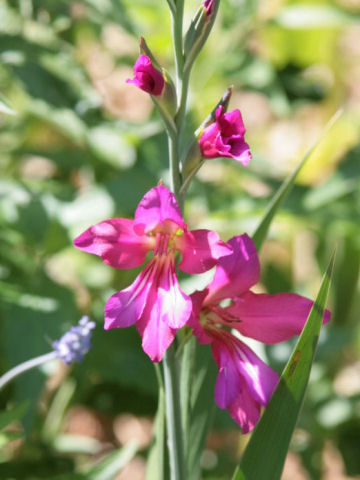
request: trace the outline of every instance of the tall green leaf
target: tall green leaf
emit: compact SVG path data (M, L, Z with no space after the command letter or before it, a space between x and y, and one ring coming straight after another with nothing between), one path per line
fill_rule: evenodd
M181 389L181 400L184 431L185 447L185 454L187 466L187 480L196 480L200 477L202 453L205 447L207 436L211 425L215 407L214 398L214 389L217 371L216 365L212 358L211 350L209 346L199 348L195 338L191 338L184 348L184 359L182 364Z
M251 438L239 465L234 474L233 480L279 480L280 478L289 445L303 401L317 344L328 294L335 256L335 251L332 256L322 281L321 286L302 333L287 364L276 389L268 405Z
M166 411L164 385L161 370L158 364L154 363L155 370L158 382L159 388L158 406L154 424L154 432L153 434L154 438L148 458L147 463L146 476L146 480L164 480L169 477L169 465L166 444Z
M292 188L296 179L297 175L316 149L320 142L338 119L342 113L342 109L339 109L328 122L319 138L314 143L294 170L285 180L281 185L272 199L269 204L260 223L252 236L254 242L257 249L259 251L266 237L272 221L276 213L284 201L287 195Z

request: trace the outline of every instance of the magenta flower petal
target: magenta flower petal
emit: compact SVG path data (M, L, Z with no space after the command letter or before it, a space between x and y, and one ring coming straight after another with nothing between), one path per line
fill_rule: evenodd
M200 322L200 315L204 300L207 295L207 289L201 291L196 291L190 296L192 303L193 307L191 315L187 323L187 325L193 329L193 333L197 338L199 344L208 344L212 343L213 339L206 334L205 330L202 326Z
M152 248L148 238L137 235L134 231L134 221L126 218L115 218L104 221L89 228L74 240L75 247L88 253L94 254L102 258L103 262L115 268L126 269L137 267L144 263L147 252Z
M242 140L233 140L232 143L230 153L231 151L231 158L241 163L242 163L243 166L247 166L251 160L252 156L250 152L250 148L248 144Z
M244 386L235 400L228 408L230 414L234 420L242 429L242 433L245 434L249 433L254 428L260 417L261 411L261 404L254 399L246 388L245 386Z
M241 389L241 385L243 381L253 399L265 406L270 398L278 381L278 375L259 358L251 349L229 332L224 330L213 329L210 334L214 339L212 346L214 357L219 369L215 392L215 400L220 408L227 408L235 399L236 395Z
M216 120L220 128L221 132L224 137L231 137L235 135L243 136L245 133L245 129L244 125L240 111L236 109L230 112L223 113L223 107L219 106L216 111Z
M133 79L127 79L126 82L133 84L142 90L152 95L157 96L161 96L165 83L164 78L162 74L159 70L155 69L149 57L141 53L134 66L134 75L135 75Z
M163 320L170 328L180 329L185 325L189 318L192 311L192 300L181 289L175 271L174 257L168 257L165 261L161 272L158 276L157 283L157 293L156 302L159 306Z
M224 156L228 151L225 146L220 136L220 131L217 123L213 123L204 129L202 134L199 140L199 145L203 158L215 158L220 156Z
M224 409L230 406L235 400L242 388L242 379L237 367L236 359L233 355L231 344L228 346L226 341L226 336L219 333L218 337L223 339L225 341L214 340L212 344L212 350L214 358L218 366L218 374L215 387L215 400L220 409Z
M260 266L255 245L248 235L243 235L234 237L227 242L233 250L232 254L221 258L216 268L214 277L208 288L209 294L205 301L205 305L214 304L223 299L241 295L258 282L260 274Z
M124 328L132 325L138 321L144 310L150 292L154 285L155 279L157 274L158 266L156 259L152 259L144 269L140 273L133 283L128 287L114 294L107 302L105 308L105 329L120 328Z
M246 166L249 162L251 158L250 148L244 139L245 129L240 111L237 109L231 112L223 113L223 107L219 106L216 111L216 121L208 126L205 127L199 140L199 146L202 156L205 158L228 157L240 162Z
M136 324L138 331L142 338L142 347L145 352L153 362L160 362L162 359L164 354L173 341L177 330L171 328L166 324L161 316L161 310L158 309L159 305L155 302L153 306L149 308L146 314Z
M238 368L247 386L247 388L252 397L262 405L266 406L278 382L278 374L265 363L248 347L237 338L235 342L235 347L237 351Z
M146 307L143 312L140 320L137 324L138 331L142 337L142 345L144 350L153 361L160 361L164 353L173 340L176 330L184 326L188 320L192 310L192 303L190 297L181 291L175 272L174 258L167 258L163 261L159 261L159 267L156 275L156 279L152 287L151 292L146 301Z
M151 190L144 195L137 208L135 213L134 228L137 234L141 234L150 232L156 228L161 228L164 230L169 230L168 233L175 233L177 229L186 229L186 225L183 219L174 194L166 187L161 185L151 189Z
M279 343L301 333L313 304L311 300L296 294L288 293L281 293L273 295L263 294L257 294L248 292L235 299L233 304L225 310L241 321L232 324L232 327L237 329L242 335L250 337L267 344ZM326 309L323 322L326 323L330 318L330 312Z
M192 274L198 274L208 270L218 263L219 258L233 253L231 247L221 240L218 234L209 230L194 230L185 232L185 234L176 238L176 245L182 254L182 260L178 266L181 271Z

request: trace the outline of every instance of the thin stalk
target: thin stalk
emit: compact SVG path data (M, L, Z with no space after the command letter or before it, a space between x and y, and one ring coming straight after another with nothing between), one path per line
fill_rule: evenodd
M183 74L184 57L183 54L183 20L184 0L177 0L176 5L176 12L171 11L171 16L172 34L174 50L176 73L176 88L178 95L181 91L181 86ZM179 96L178 101L179 103Z
M184 0L175 0L176 9L171 9L172 34L174 50L176 73L176 86L177 110L174 119L176 130L175 135L169 135L169 163L171 183L171 189L179 201L179 194L182 181L180 167L181 163L180 158L182 139L182 133L185 114L188 90L189 77L190 72L184 76L183 33L183 20ZM163 360L167 427L171 480L186 480L186 466L184 450L184 442L182 418L180 401L179 374L179 367L175 352L175 346L172 344L165 354ZM182 201L180 207L182 211Z
M175 354L175 348L172 344L165 353L163 361L166 405L167 420L168 442L170 460L171 480L186 480L186 474L184 448L184 444L180 403L179 379L178 374L178 367Z
M188 460L188 454L191 442L189 438L190 426L191 402L191 389L194 375L194 371L196 348L196 343L193 336L185 345L183 349L183 355L181 367L181 376L180 380L181 390L180 392L181 396L182 417L184 437L184 447L186 458Z
M48 362L49 361L58 358L58 352L53 351L46 354L36 357L18 365L10 370L1 377L0 378L0 390L9 382L14 378L26 371Z
M170 136L168 137L169 153L169 157L170 179L171 189L177 198L179 194L180 188L182 181L179 167L180 161L178 150L178 142L177 137L174 138Z
M159 365L156 362L154 365L157 379L159 387L159 393L158 408L156 418L156 429L158 446L157 453L157 476L158 480L166 480L165 470L166 472L165 461L166 437L166 414L165 393L164 382L161 374L161 370Z
M170 171L173 192L177 198L178 194L181 185L180 158L181 134L184 114L183 113L186 107L187 87L188 81L183 83L183 68L184 64L183 47L183 20L184 0L177 0L176 5L176 10L171 12L172 35L173 41L175 62L176 74L176 83L177 111L174 120L177 130L177 136L169 138L169 149Z
M181 186L179 193L180 198L182 199L185 197L186 193L191 181L202 166L203 165L205 160L203 158L195 167L190 173Z
M178 137L179 145L181 144L182 136L182 132L185 114L186 112L186 108L188 91L190 75L190 70L182 75L181 88L181 93L180 93L178 109L175 118L175 122L178 129Z

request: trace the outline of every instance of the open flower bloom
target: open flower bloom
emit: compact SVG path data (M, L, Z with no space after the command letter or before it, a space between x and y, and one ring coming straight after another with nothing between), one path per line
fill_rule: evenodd
M119 269L130 269L142 265L148 252L154 251L153 257L130 286L114 294L108 301L105 307L105 329L122 328L135 324L142 337L142 347L153 361L160 361L173 339L177 330L184 326L192 311L192 301L180 288L175 270L175 255L178 250L182 256L178 268L184 272L191 274L201 273L213 267L220 257L231 253L231 247L224 243L215 232L207 230L197 230L189 231L183 219L174 195L165 186L158 186L147 192L136 209L134 220L123 218L109 219L91 227L74 240L74 245L81 250L100 256L104 263Z
M134 66L134 74L136 76L132 79L127 79L126 82L131 83L135 85L142 90L152 95L157 96L161 96L165 83L164 78L162 74L159 70L155 69L150 59L147 55L141 54L136 62Z
M252 157L250 151L249 146L244 139L245 129L240 111L236 109L231 112L223 113L223 107L220 105L216 110L216 121L208 126L205 127L199 140L199 146L203 158L208 158L227 157L232 158L246 166Z
M245 235L233 237L228 243L234 249L232 254L220 259L213 279L206 289L192 294L193 310L189 323L201 344L211 344L213 355L219 369L215 390L215 401L221 409L227 408L233 418L241 427L244 433L251 431L259 419L262 406L266 406L276 386L278 378L277 374L269 367L248 347L225 327L237 330L242 336L252 338L267 344L273 344L287 340L293 336L300 334L313 304L311 300L295 294L281 293L273 295L252 293L249 289L259 281L260 267L255 246L250 238ZM226 299L231 299L231 303L226 308L219 303ZM324 323L330 319L330 313L325 310Z

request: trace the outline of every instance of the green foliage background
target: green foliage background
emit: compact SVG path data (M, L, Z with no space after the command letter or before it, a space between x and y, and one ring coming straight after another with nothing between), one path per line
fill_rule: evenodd
M113 432L88 443L83 437L69 437L69 414L75 407L84 409L109 426L123 412L152 417L156 409L156 379L152 364L142 352L135 328L103 332L103 306L110 295L128 285L138 272L114 270L72 247L72 239L93 223L115 216L132 216L139 200L161 178L167 181L167 147L162 125L146 94L124 83L138 54L137 39L142 34L163 65L173 71L169 16L165 0L104 0L98 1L0 0L0 372L50 349L48 339L56 339L86 313L98 323L90 352L82 364L66 369L55 365L25 374L1 393L0 408L8 408L26 400L30 403L22 422L16 425L24 440L10 443L0 452L0 478L35 479L67 475L97 461L99 453L120 444ZM348 477L360 475L359 441L360 435L360 309L359 286L360 241L360 40L359 5L349 0L327 1L257 1L222 0L216 25L193 70L187 127L190 134L201 122L231 83L235 86L230 108L241 108L254 159L247 169L229 160L209 160L190 189L186 212L188 225L217 229L225 240L236 233L253 232L273 192L321 132L327 120L340 107L344 114L327 134L301 174L298 183L275 220L262 253L262 289L272 293L289 290L314 298L322 273L336 242L338 251L331 296L332 321L323 332L305 404L293 442L291 459L301 462L304 478L327 478L329 453ZM211 441L204 462L203 478L229 479L246 441L225 412L217 412ZM261 350L279 373L291 352L293 342ZM199 288L202 280L183 278L184 289ZM186 17L189 21L199 2L187 0ZM6 444L14 432L3 432L0 444ZM146 457L146 447L139 455Z

